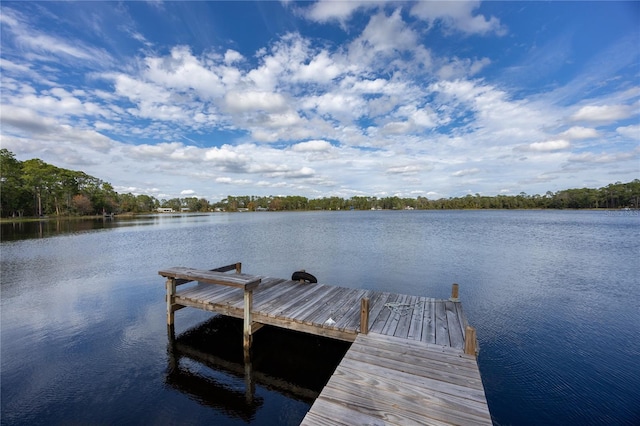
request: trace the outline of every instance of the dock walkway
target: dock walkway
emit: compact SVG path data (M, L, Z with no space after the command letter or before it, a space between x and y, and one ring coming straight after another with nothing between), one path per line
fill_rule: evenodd
M167 321L173 325L175 311L184 307L193 307L233 317L244 318L245 350L250 349L252 335L264 324L353 342L351 347L303 421L304 425L365 424L492 424L475 356L475 330L469 327L456 293L452 300L446 300L294 281L240 273L240 263L208 271L177 267L159 271L167 280ZM190 286L177 291L177 286L190 282ZM236 274L224 273L234 270Z

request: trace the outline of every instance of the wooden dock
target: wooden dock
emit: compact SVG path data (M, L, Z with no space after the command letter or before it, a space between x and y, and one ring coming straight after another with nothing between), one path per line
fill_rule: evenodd
M457 296L457 285L453 286L452 299L446 300L311 283L243 274L239 263L209 271L178 267L163 270L158 273L167 278L167 322L172 325L175 318L175 311L184 307L192 307L244 319L245 362L249 364L252 335L265 324L353 342L351 347L303 421L304 425L368 424L492 424L476 360L476 331L468 325ZM192 283L179 290L177 286Z

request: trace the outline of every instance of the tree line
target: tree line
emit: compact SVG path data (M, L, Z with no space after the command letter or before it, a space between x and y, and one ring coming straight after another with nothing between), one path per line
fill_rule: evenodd
M83 172L64 169L46 163L39 159L20 161L8 149L0 149L0 213L2 217L45 216L72 216L152 212L160 208L170 208L177 212L184 210L192 212L259 210L282 211L308 210L435 209L545 209L639 208L640 204L640 180L636 179L627 183L616 182L600 189L583 188L562 190L554 193L550 191L543 195L529 195L522 193L515 195L484 196L479 194L431 200L425 197L410 198L392 197L355 196L347 199L339 197L329 197L310 199L300 196L230 196L213 204L204 198L190 197L159 200L150 195L118 194L111 184Z

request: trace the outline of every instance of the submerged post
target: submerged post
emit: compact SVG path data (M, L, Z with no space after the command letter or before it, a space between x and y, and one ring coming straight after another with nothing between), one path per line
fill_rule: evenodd
M450 301L454 302L458 302L459 300L459 286L457 283L453 283L452 286L452 291Z
M173 304L174 306L174 299L176 291L176 282L175 278L169 277L166 282L166 289L167 295L166 293L167 311L167 325L174 325L174 318L175 314Z
M474 355L474 357L477 353L477 346L476 331L474 327L467 325L465 330L464 349L465 354Z
M369 298L361 298L361 305L360 328L360 333L364 334L368 334L369 311Z

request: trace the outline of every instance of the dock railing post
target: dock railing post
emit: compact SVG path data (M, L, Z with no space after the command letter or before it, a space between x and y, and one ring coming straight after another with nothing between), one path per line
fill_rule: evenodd
M458 302L459 300L459 286L457 283L453 283L452 286L452 291L450 301L454 302Z
M240 274L241 272L241 265L243 265L239 262L238 261L235 265L235 270L236 274Z
M175 278L168 278L166 282L166 286L167 318L167 325L174 325L174 320L175 312L173 307L174 303L174 298L176 291L176 282Z
M476 331L474 327L467 325L465 329L464 350L465 354L477 356L477 346Z
M244 289L244 322L243 345L245 362L250 362L250 351L252 343L252 317L251 313L252 309L252 299L253 294L252 290Z
M368 334L369 311L369 298L361 298L361 305L360 328L360 333L364 334Z

